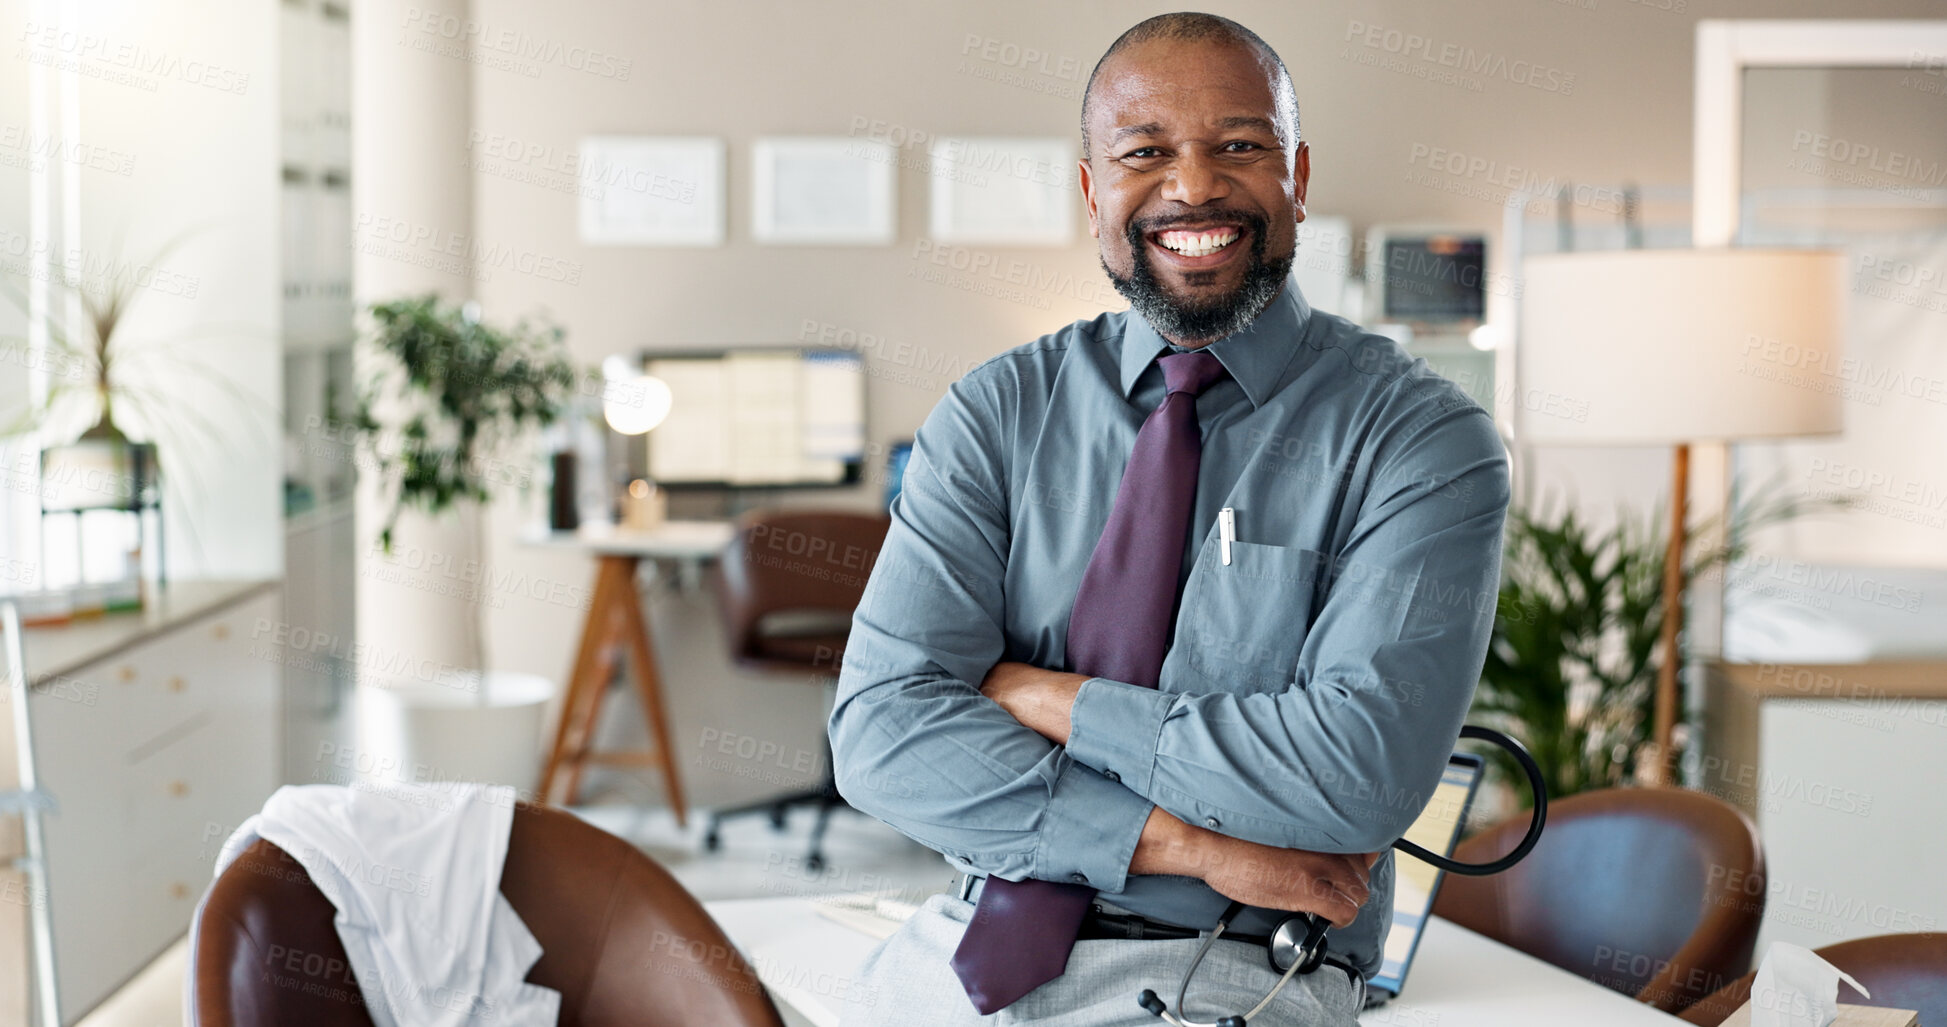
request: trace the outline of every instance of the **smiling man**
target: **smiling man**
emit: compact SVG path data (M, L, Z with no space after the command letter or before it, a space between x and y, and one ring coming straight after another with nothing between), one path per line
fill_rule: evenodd
M854 805L940 852L965 876L957 894L935 896L869 959L849 993L845 1023L1154 1023L1136 997L1147 988L1172 1001L1205 932L1230 915L1175 1014L1204 1021L1241 1014L1260 1024L1352 1024L1381 958L1394 885L1390 850L1431 796L1471 698L1492 626L1508 487L1506 455L1487 412L1391 341L1309 307L1290 276L1311 166L1289 74L1272 49L1242 25L1207 14L1167 14L1120 36L1096 66L1083 101L1081 185L1104 269L1133 309L1076 323L980 365L955 384L918 433L890 531L853 624L830 728L840 790ZM1267 958L1267 936L1295 912L1329 921L1327 961L1251 1012L1280 979Z

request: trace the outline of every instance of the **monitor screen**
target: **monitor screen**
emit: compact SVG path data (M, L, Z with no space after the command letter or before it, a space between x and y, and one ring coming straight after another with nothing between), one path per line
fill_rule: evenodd
M1480 321L1484 314L1485 239L1477 235L1440 234L1417 237L1393 237L1384 241L1384 315L1388 320L1442 323Z
M1441 871L1410 855L1399 853L1395 859L1395 881L1392 925L1386 941L1382 965L1371 984L1397 994L1436 895ZM1484 765L1477 757L1458 753L1451 759L1432 798L1404 837L1430 852L1450 855L1457 841Z
M649 476L660 485L756 486L834 484L856 480L865 449L863 357L845 350L784 349L650 357L644 369L669 384L672 400L669 416L647 436Z

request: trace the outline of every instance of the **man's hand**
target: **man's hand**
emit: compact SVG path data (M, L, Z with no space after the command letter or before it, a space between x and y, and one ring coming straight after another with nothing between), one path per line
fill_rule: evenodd
M1273 847L1232 838L1184 823L1158 807L1152 810L1129 868L1132 874L1171 874L1198 877L1222 895L1250 906L1320 914L1337 928L1350 925L1369 896L1369 870L1380 854L1339 855Z
M1004 661L995 665L986 675L981 686L981 693L994 701L1021 723L1057 744L1066 744L1070 731L1070 713L1075 697L1088 675L1044 670L1025 663Z

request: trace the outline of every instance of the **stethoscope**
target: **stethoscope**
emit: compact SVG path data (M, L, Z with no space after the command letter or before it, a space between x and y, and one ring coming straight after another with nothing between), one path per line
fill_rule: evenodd
M1144 989L1137 998L1143 1009L1177 1027L1244 1027L1273 1001L1295 975L1313 973L1324 961L1329 921L1315 914L1297 914L1280 921L1272 930L1267 948L1272 968L1283 975L1263 998L1245 1014L1226 1016L1211 1022L1192 1021L1173 1013L1153 989ZM1508 854L1492 862L1477 864L1459 863L1402 838L1391 846L1447 872L1470 876L1485 876L1505 871L1525 857L1538 842L1546 820L1547 794L1541 770L1527 749L1511 737L1488 728L1464 724L1459 737L1492 742L1511 753L1530 781L1534 802L1530 826L1521 841ZM1245 909L1241 902L1232 902L1206 937L1181 977L1175 1005L1178 1011L1185 1010L1188 985L1213 944L1223 936L1233 918Z

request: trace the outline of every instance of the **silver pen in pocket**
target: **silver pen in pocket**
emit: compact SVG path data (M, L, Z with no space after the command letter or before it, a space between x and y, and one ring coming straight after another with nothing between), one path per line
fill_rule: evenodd
M1236 537L1234 509L1227 507L1220 510L1218 524L1221 562L1226 567L1232 563L1232 544Z

